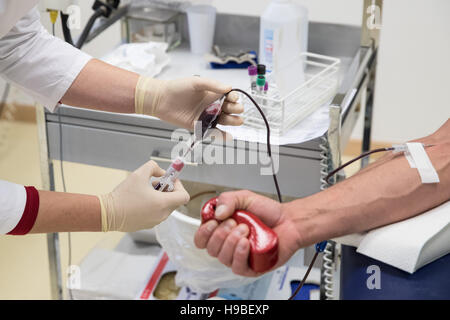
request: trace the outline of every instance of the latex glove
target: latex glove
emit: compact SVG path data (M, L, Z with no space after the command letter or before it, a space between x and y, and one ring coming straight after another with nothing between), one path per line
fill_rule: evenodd
M102 231L118 231L129 232L151 228L163 221L179 206L185 204L189 201L189 195L183 187L180 181L176 179L173 192L167 192L156 191L150 183L150 177L161 177L165 172L153 161L149 161L132 173L110 193L99 197L102 211Z
M194 242L197 247L201 249L207 249L208 253L227 266L231 267L233 272L239 275L248 276L258 276L261 274L252 270L248 265L248 258L250 250L250 244L247 236L249 231L247 226L244 224L237 225L233 219L229 219L236 209L242 209L251 212L260 218L266 225L274 230L278 237L279 243L278 250L279 254L277 263L272 269L278 268L287 262L292 255L301 247L301 242L298 230L295 229L294 217L288 212L283 211L283 204L271 199L245 190L240 191L223 193L219 196L215 213L215 218L224 221L218 224L216 220L211 220L201 225L197 231L194 238Z
M174 125L188 129L193 130L195 122L207 106L231 90L231 86L228 86L214 80L198 77L193 77L171 80L160 80L141 76L138 81L135 93L135 112L139 114L144 114L157 117ZM235 92L231 92L227 97L222 108L222 113L219 118L218 123L225 125L241 125L244 121L240 116L232 115L242 113L244 109L242 105L237 102L239 95Z

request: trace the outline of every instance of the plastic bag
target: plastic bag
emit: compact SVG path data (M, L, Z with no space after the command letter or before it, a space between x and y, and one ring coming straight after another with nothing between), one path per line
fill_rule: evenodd
M156 235L159 242L168 255L171 262L176 265L177 269L176 282L177 286L187 286L193 290L200 293L211 292L219 288L229 288L242 286L257 280L257 277L245 277L234 274L229 267L225 266L216 258L209 256L206 250L197 249L194 243L194 235L200 224L200 220L192 218L178 211L174 211L167 219L156 227Z

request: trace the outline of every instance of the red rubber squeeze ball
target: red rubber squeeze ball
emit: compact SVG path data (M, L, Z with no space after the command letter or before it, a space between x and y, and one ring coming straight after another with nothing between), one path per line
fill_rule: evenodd
M243 223L247 225L249 229L249 233L248 237L250 245L249 264L250 268L256 272L264 272L270 270L276 263L278 259L278 238L276 233L262 222L258 217L251 213L243 210L236 210L231 217L233 219L239 224ZM214 216L218 198L215 197L206 202L201 211L201 216L202 224L216 217Z

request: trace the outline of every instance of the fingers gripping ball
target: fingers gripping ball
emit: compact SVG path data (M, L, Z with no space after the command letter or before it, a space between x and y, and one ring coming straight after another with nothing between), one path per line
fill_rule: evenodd
M270 270L276 263L278 259L278 238L276 233L268 227L257 217L252 213L242 210L236 210L231 217L233 219L239 224L243 223L247 225L249 229L249 233L248 237L250 245L249 264L250 268L256 272L264 272ZM206 202L201 211L202 224L214 218L215 211L218 198L216 197Z

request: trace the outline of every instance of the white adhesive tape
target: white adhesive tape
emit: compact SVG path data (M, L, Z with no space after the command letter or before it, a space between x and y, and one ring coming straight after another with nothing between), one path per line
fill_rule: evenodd
M416 166L415 162L412 157L408 150L407 149L404 153L405 156L407 160L408 161L411 168L416 168Z
M406 143L407 149L405 156L410 164L411 168L417 168L418 171L421 178L422 183L439 183L440 181L438 175L427 154L422 143Z

